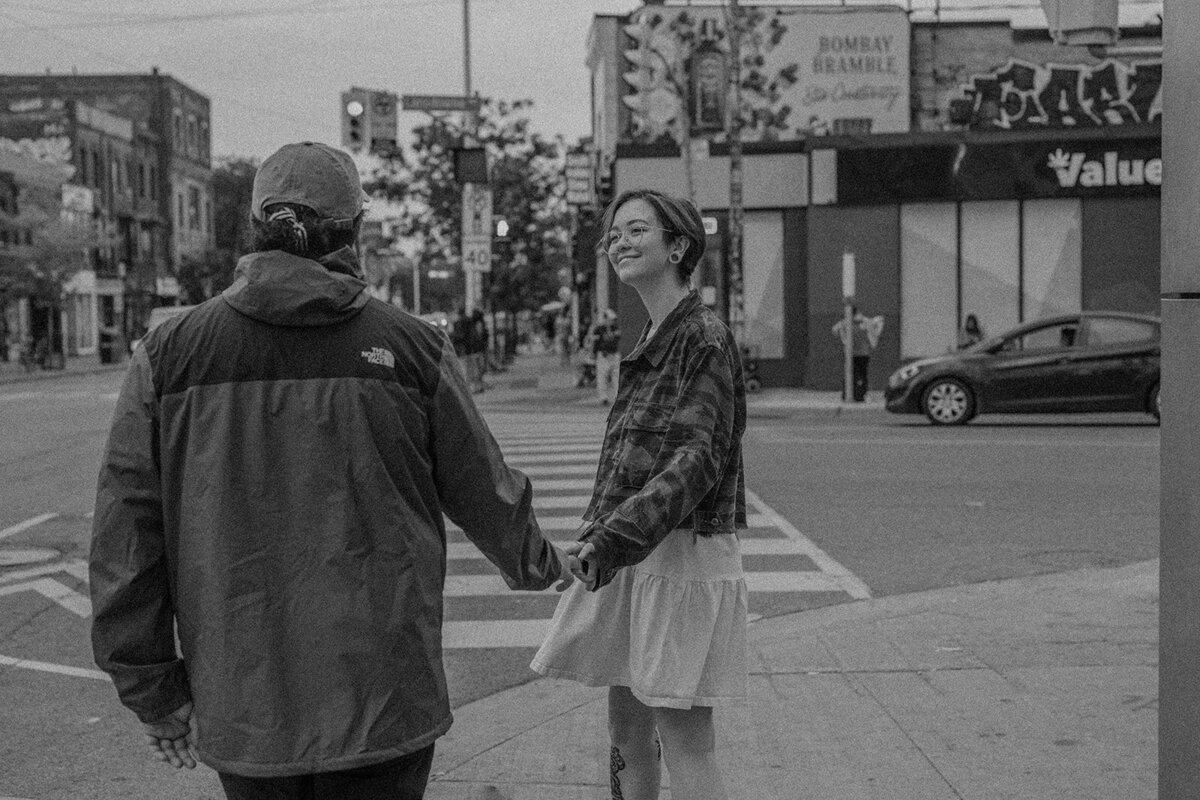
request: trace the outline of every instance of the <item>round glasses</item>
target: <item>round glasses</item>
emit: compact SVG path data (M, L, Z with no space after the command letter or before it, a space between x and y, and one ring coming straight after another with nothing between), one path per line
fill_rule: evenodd
M660 230L669 233L669 229L638 223L630 225L623 229L615 229L610 231L605 239L605 248L609 253L618 246L622 240L627 240L631 246L638 246L649 231Z

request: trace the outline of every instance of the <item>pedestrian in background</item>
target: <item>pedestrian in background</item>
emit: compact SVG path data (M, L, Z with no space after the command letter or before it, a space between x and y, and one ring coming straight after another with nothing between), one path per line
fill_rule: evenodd
M958 349L964 349L983 340L985 336L984 332L975 314L968 314L963 325L958 334L957 343Z
M616 401L618 387L620 330L616 322L616 313L611 309L605 309L599 314L599 319L591 334L591 346L595 363L595 368L597 395L602 405L607 405Z
M483 393L487 387L484 379L489 341L489 336L485 318L482 309L476 308L467 319L467 333L465 343L465 347L467 351L467 371L471 388L473 393Z
M90 559L94 659L112 678L122 702L140 718L154 755L176 766L194 767L196 758L216 769L228 798L421 798L427 781L435 742L452 724L441 652L442 593L446 562L444 513L466 532L515 589L542 589L569 573L562 554L543 537L531 509L531 482L507 466L468 392L450 344L437 328L369 295L356 252L364 199L355 165L347 153L307 141L285 146L262 163L252 187L254 251L238 262L235 283L221 295L154 329L135 352L119 397L99 476Z
M691 202L646 189L622 194L607 209L603 223L607 254L620 280L636 289L651 318L622 367L621 383L609 419L594 490L578 543L569 546L578 583L559 600L550 631L531 665L540 674L608 687L609 765L612 797L656 798L660 787L660 753L670 775L672 796L692 800L720 800L727 797L715 755L714 704L746 697L746 649L747 595L736 529L746 526L741 440L746 425L745 392L739 353L729 330L689 287L689 279L706 246L701 215Z
M870 317L859 311L856 305L851 308L852 323L848 332L845 319L841 319L832 326L832 333L844 343L849 335L852 355L852 389L854 402L864 402L868 389L868 373L870 356L877 347L884 325L884 318L880 316Z
M571 363L571 322L565 307L555 318L555 341L561 364L568 367Z

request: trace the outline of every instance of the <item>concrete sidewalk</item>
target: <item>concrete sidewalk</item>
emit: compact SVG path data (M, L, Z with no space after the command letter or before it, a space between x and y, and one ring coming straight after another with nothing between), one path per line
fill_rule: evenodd
M717 710L718 746L731 798L738 800L1147 800L1156 796L1157 654L1157 560L1123 567L1016 579L864 601L763 620L750 625L750 695L746 704ZM608 797L604 690L542 678L457 709L452 731L439 742L428 798L437 799L581 800Z
M552 353L524 353L517 356L504 372L489 374L484 378L490 389L476 396L476 403L484 408L491 406L525 407L531 410L552 405L583 406L601 406L594 387L577 388L575 367L561 364L560 357ZM882 391L869 392L865 403L842 403L840 392L780 387L772 387L747 396L748 416L784 416L802 410L824 410L835 414L883 409Z
M0 361L0 384L44 380L125 370L128 365L128 358L116 364L102 364L95 354L84 356L74 356L66 358L64 369L45 369L37 368L31 371L27 370L16 361Z

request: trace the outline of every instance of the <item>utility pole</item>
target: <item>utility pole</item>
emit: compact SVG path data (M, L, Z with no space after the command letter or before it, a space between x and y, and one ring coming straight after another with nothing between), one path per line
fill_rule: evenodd
M464 80L464 96L470 98L472 93L470 50L470 14L469 10L470 0L463 0L462 6L463 14L463 58ZM471 314L479 304L482 282L482 277L478 270L467 269L464 261L464 306L467 314ZM478 132L478 118L473 107L469 105L463 116L464 137L469 137L471 141L463 143L473 145Z
M728 316L731 330L738 345L744 346L743 272L742 267L743 197L743 165L740 132L742 122L741 113L740 85L742 28L738 0L730 0L727 12L727 29L729 33L730 61L730 83L727 116L729 123L728 135L729 145L729 214L728 293Z

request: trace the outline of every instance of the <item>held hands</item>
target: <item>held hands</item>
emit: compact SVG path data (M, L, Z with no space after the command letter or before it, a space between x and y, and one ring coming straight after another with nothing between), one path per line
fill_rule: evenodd
M183 767L193 770L196 766L195 752L197 736L195 723L191 723L193 704L189 701L169 715L151 723L143 723L143 728L153 757L178 769Z
M565 544L562 549L566 557L565 563L573 576L584 584L589 591L595 588L598 577L594 563L590 558L595 552L594 544L575 541Z

